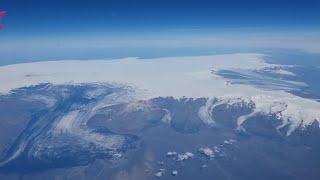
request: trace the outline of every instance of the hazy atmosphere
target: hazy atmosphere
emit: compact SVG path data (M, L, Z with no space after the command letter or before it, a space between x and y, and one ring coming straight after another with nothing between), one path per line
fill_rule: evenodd
M74 179L147 180L151 179L186 180L200 179L243 180L251 179L264 180L320 180L320 85L317 81L320 77L320 1L314 0L263 0L259 1L249 0L169 0L63 0L0 0L0 180Z

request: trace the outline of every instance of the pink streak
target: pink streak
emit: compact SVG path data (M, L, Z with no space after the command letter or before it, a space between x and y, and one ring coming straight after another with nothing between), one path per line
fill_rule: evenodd
M2 17L6 15L6 12L4 11L0 11L0 31L1 31L3 26L2 23Z

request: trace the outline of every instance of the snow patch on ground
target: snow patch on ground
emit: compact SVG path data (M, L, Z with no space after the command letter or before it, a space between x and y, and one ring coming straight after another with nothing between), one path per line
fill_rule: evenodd
M214 152L211 148L207 147L203 147L199 149L199 152L207 157L211 159L212 158L214 157Z
M186 153L178 154L177 157L177 161L184 161L190 159L194 157L194 154L190 152L184 152Z

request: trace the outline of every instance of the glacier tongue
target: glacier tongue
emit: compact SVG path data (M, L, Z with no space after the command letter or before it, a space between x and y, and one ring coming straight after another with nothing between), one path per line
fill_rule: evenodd
M213 125L215 124L214 120L212 116L212 112L214 108L215 107L219 104L215 103L216 100L213 98L209 98L204 106L200 107L199 112L198 110L198 115L203 122L208 125Z
M310 125L315 121L320 121L320 104L313 100L307 99L292 95L289 95L284 97L278 96L280 97L275 99L275 96L261 95L258 96L253 96L248 99L253 102L255 106L253 112L249 114L245 115L239 117L237 121L239 131L240 130L244 130L242 124L249 118L257 114L264 114L266 115L271 114L275 114L278 119L282 121L281 125L276 128L280 129L288 125L289 129L286 134L289 135L298 127L304 128L309 125Z

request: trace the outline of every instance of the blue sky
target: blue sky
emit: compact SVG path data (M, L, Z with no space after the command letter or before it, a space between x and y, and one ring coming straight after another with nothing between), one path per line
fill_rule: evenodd
M319 44L320 10L320 1L310 0L262 0L258 1L248 0L226 0L222 1L196 0L112 0L105 1L91 0L73 0L0 0L0 9L7 11L7 15L4 19L4 28L0 35L0 64L7 64L29 60L75 58L98 58L120 56L142 56L147 54L144 50L166 55L169 51L173 53L181 49L186 49L208 53L213 52L217 49L244 47L249 48L255 47L264 48L297 48L306 50L319 51L315 48Z

